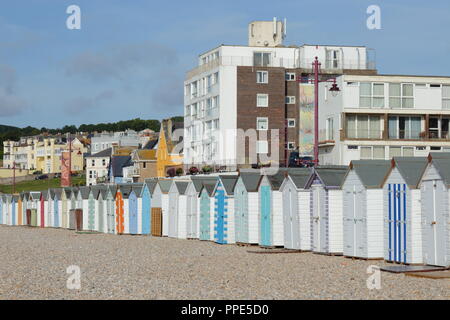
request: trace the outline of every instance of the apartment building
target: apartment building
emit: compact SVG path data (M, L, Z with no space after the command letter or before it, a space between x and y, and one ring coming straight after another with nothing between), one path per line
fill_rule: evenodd
M316 55L322 63L321 74L331 77L343 74L376 74L375 64L371 56L371 50L358 46L326 46L318 45L284 46L283 41L286 34L286 25L278 21L254 21L249 24L249 46L221 45L200 55L198 59L198 66L187 73L184 85L184 163L185 169L194 166L211 165L215 167L230 170L273 161L285 165L290 152L299 147L306 138L300 134L312 135L307 128L302 128L299 120L302 88L301 80L308 83L312 72L312 63Z
M115 145L121 147L133 147L137 148L140 146L145 144L153 135L146 131L141 134L133 130L124 130L126 131L114 132L103 132L95 134L91 137L91 152L96 153L106 149L111 148Z
M69 144L67 138L61 135L55 136L50 136L41 135L30 137L24 137L17 141L3 141L4 150L3 163L3 168L13 168L15 163L16 168L40 171L44 173L61 173L61 152L69 150ZM84 153L88 152L88 147L83 138L72 137L71 143L72 153L72 171L79 171L83 170L84 164Z
M390 159L394 156L427 156L429 152L450 151L449 123L450 119L450 77L399 75L346 75L338 76L337 83L340 90L334 97L328 90L330 84L324 83L320 84L319 99L319 160L321 164L332 164L347 165L351 160L368 159Z

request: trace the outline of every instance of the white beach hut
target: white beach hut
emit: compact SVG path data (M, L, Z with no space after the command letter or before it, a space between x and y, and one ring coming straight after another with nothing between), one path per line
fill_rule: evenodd
M371 259L384 258L384 222L383 207L384 203L383 196L383 182L391 166L390 160L354 160L350 164L342 185L343 201L343 252L344 256Z
M169 225L168 236L174 238L187 239L187 215L186 217L187 201L186 191L189 181L180 181L174 180L169 190Z

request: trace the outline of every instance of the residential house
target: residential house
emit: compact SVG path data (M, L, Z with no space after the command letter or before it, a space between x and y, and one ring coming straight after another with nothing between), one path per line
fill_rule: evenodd
M133 171L134 182L145 182L145 179L157 177L157 160L156 155L157 149L136 149L132 154L132 161L134 164L134 173Z
M112 153L112 147L86 157L86 185L88 186L106 182L108 178L108 171L111 159Z

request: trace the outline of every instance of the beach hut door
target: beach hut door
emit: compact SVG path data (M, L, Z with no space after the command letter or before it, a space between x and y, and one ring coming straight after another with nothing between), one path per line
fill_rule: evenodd
M271 204L270 202L271 190L270 186L261 186L260 193L261 191L261 245L266 246L271 246Z
M388 184L388 205L389 203L388 212L388 260L401 263L406 263L407 254L406 249L406 221L407 209L406 205L407 201L406 184Z
M201 196L200 207L200 240L210 240L210 227L209 223L210 215L210 200L206 192L203 192Z
M225 243L225 237L224 232L225 230L224 225L225 221L224 220L226 208L225 207L225 195L224 190L223 190L218 189L216 193L215 198L216 203L215 208L216 219L215 228L215 242L222 244Z
M424 191L422 199L424 211L423 215L424 245L424 262L429 265L447 266L447 263L445 255L446 249L446 244L445 231L446 225L444 217L448 215L448 194L442 180L432 180L430 181L424 181L423 186Z
M130 234L137 234L138 232L137 223L138 225L137 216L138 207L137 204L137 199L136 194L132 193L129 198L129 220L130 218L129 225L129 229Z

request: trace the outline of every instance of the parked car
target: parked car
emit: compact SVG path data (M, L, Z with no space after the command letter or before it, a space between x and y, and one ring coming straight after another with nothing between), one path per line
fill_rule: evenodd
M36 177L35 176L35 180L45 180L49 178L50 177L46 174L42 174L44 175L40 175Z
M288 166L291 167L304 167L302 168L309 167L313 167L314 165L314 160L312 156L300 156L298 151L294 151L290 153L289 162Z

